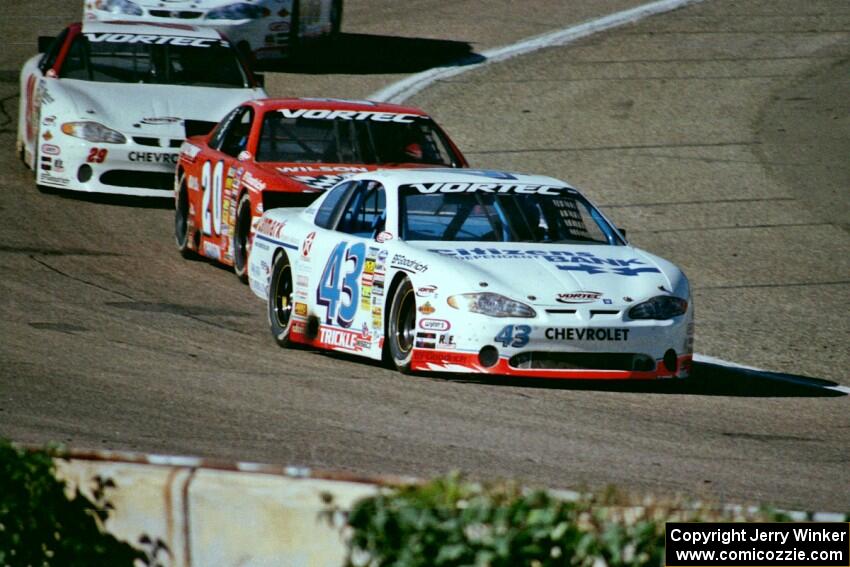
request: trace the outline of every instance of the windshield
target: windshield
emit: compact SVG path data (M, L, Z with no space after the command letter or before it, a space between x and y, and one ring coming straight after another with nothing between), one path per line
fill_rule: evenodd
M495 183L430 183L424 184L402 185L399 190L400 200L401 239L409 241L457 241L622 244L615 230L589 202L573 189L566 187Z
M60 71L60 77L90 81L118 83L138 83L243 88L250 86L235 53L226 42L213 39L184 37L109 33L101 34L87 33L75 37Z
M316 109L284 109L265 113L256 156L257 161L267 162L386 164L420 164L452 166L459 164L459 158L451 152L449 145L430 118L414 115L364 111L351 111Z

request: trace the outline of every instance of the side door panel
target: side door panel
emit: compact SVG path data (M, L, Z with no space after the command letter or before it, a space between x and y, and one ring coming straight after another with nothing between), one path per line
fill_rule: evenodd
M363 196L371 187L371 182L352 182L351 194L337 207L342 214L336 215L335 230L320 228L317 232L311 246L311 254L315 254L315 263L310 274L310 286L312 292L310 311L318 320L318 334L314 341L315 346L353 353L374 358L380 358L383 335L383 281L387 254L372 237L352 229L349 212L363 207ZM380 279L380 292L374 294L376 274Z
M198 211L198 225L201 230L201 243L199 253L228 265L233 265L233 236L241 177L245 168L237 158L241 150L247 143L247 133L250 129L253 111L250 107L240 107L225 119L228 122L222 124L222 131L214 133L210 140L209 147L199 159L201 194L201 201Z

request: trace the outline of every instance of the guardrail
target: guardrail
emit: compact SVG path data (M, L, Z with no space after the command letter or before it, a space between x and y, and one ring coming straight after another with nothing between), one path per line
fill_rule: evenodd
M115 485L106 496L114 508L105 527L117 537L150 551L162 567L234 566L338 567L344 564L346 549L341 533L342 517L330 523L326 513L332 500L335 510L349 510L355 501L375 494L382 487L421 482L411 477L364 476L285 466L120 452L75 450L63 453L55 458L58 476L67 482L69 490L79 489L91 499L97 478L110 479ZM843 514L784 510L793 519L799 521L846 521ZM573 501L581 496L578 492L552 490L552 496ZM724 508L733 511L754 511L758 508L727 504Z
M358 499L374 494L379 486L409 482L414 479L387 477L365 477L299 468L247 463L230 463L200 459L117 452L71 451L56 459L58 477L67 481L71 490L78 488L90 497L97 477L113 480L115 486L107 495L114 508L105 526L111 533L135 545L153 549L159 562L170 567L247 566L339 567L344 563L345 547L339 530L321 515L329 498L342 509L347 509ZM156 550L159 541L166 547Z

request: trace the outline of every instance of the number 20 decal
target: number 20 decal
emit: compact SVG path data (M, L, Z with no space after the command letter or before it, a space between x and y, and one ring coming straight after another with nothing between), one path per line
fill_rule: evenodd
M351 326L357 311L359 300L359 279L363 268L365 253L365 244L357 243L348 248L346 242L339 242L332 251L322 274L317 291L317 303L326 307L326 313L325 324L331 324L335 321L341 326L347 328ZM353 260L353 267L340 277L343 271ZM347 295L348 301L343 300L342 295Z
M203 232L205 235L220 234L221 229L222 211L222 194L224 161L218 161L213 168L212 162L208 161L203 164L202 169L201 182L203 194L202 211L202 222Z
M526 325L507 325L494 337L494 341L501 343L503 347L509 347L520 348L528 344L529 340L529 335L531 331L531 327Z

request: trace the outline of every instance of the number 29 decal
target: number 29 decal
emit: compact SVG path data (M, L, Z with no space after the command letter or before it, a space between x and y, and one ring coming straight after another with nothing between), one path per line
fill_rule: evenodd
M363 268L365 255L365 243L357 243L348 248L346 242L340 242L333 250L323 271L317 291L317 303L326 307L325 324L331 324L335 321L341 326L347 328L351 326L357 311L360 293L359 280Z

